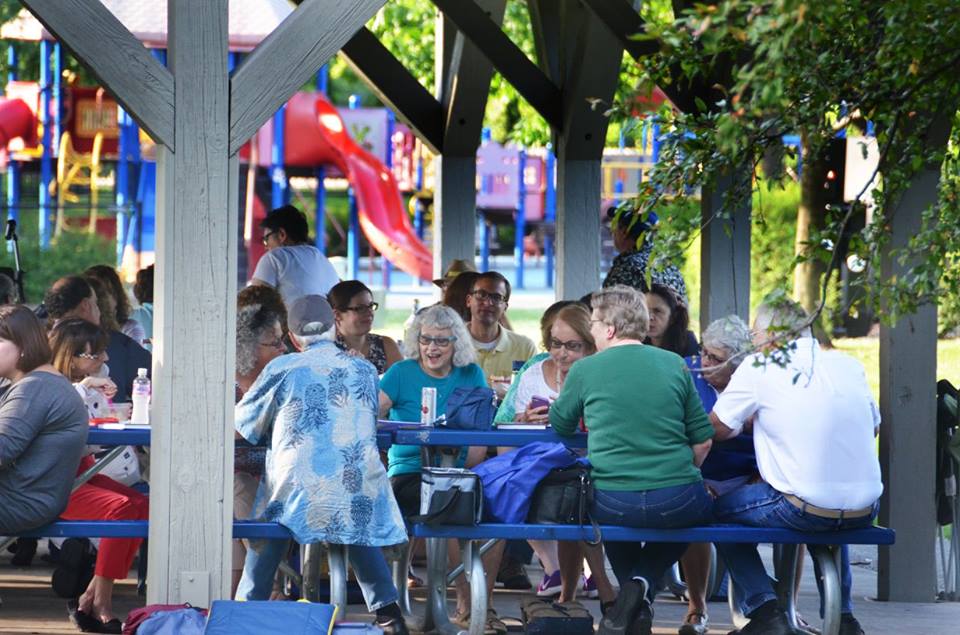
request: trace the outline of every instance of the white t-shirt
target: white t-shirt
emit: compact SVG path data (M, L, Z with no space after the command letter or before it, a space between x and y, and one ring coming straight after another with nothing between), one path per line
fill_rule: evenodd
M545 359L527 368L521 376L515 394L514 409L518 415L525 412L534 396L545 398L552 402L557 398L558 393L550 388L543 375L543 366Z
M874 433L880 422L879 412L868 387L863 367L853 357L834 351L823 351L814 338L799 338L784 368L758 354L746 359L735 372L714 406L714 413L727 426L738 432L750 416L757 414L752 431L760 475L776 490L793 495L820 507L852 510L867 507L878 499L883 490L880 468L875 446Z
M274 248L264 254L259 261L253 274L252 279L261 281L277 289L280 293L287 307L296 299L305 295L326 295L332 287L340 281L337 272L324 255L314 245L295 245Z

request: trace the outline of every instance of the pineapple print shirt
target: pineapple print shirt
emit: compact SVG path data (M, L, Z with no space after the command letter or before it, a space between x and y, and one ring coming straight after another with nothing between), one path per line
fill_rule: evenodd
M271 361L235 408L236 429L248 442L268 445L265 472L258 491L251 519L279 522L290 529L298 543L325 542L383 547L407 541L403 522L378 453L375 439L378 402L377 374L374 366L364 359L343 352L331 341L320 341L301 353L283 355Z

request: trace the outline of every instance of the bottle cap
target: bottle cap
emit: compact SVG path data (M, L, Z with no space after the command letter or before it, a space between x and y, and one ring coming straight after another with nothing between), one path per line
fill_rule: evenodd
M138 368L138 369L137 373L138 377L146 377L147 375L147 369L145 368Z

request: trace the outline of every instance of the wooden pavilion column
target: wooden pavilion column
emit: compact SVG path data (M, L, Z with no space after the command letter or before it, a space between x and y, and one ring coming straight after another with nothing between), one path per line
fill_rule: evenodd
M722 177L712 191L703 190L701 197L702 228L701 233L701 277L699 318L701 330L718 318L733 314L737 315L749 324L750 317L751 215L752 201L749 195L736 206L729 218L714 218L714 214L721 208L724 198L733 187L735 178L751 178L746 169L743 174L736 177L729 175Z
M904 316L892 327L880 325L880 457L884 486L878 522L897 531L896 545L879 549L878 597L882 600L908 602L932 602L936 591L935 522L936 373L937 361L937 306L925 303L913 314ZM941 165L929 165L915 177L901 199L895 202L890 216L891 238L888 249L903 248L921 227L921 215L926 208L936 203ZM954 107L936 121L926 140L927 148L943 148L949 138ZM883 278L907 274L915 263L900 263L889 255L883 262Z
M603 103L609 104L616 90L623 54L623 47L596 16L574 0L531 0L529 4L540 67L556 85L562 86L562 126L554 128L557 159L556 268L556 299L576 299L600 287L601 162L608 124ZM601 105L594 109L588 100L601 99Z
M233 486L233 381L235 357L235 301L236 291L238 163L228 152L230 135L227 12L227 0L196 3L185 0L168 1L168 63L175 80L174 122L176 151L161 145L158 152L156 292L153 419L151 477L148 603L172 601L208 606L211 600L229 593Z
M439 278L452 259L464 259L472 263L476 253L476 156L494 67L474 43L457 30L452 21L439 12L436 23L435 72L436 93L443 110L444 129L441 153L434 161L435 174L433 234L434 275ZM506 2L502 0L478 0L477 4L494 24L502 23Z

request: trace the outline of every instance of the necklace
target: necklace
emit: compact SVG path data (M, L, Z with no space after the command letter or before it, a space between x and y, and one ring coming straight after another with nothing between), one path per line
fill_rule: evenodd
M557 388L557 392L559 393L562 387L563 379L561 374L561 370L558 364L555 363L556 368L555 381Z

